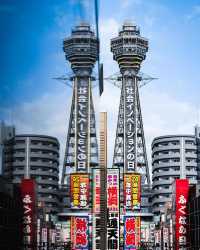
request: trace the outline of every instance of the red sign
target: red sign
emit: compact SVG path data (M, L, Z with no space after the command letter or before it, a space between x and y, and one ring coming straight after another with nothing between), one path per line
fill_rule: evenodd
M93 185L93 213L96 214L100 212L100 173L99 169L93 169L93 176L94 180Z
M78 217L71 217L71 238L73 247L71 248L74 250L88 250L89 248L89 242L88 237L89 227L88 223L89 221L87 216L82 216Z
M23 206L23 239L24 245L27 250L31 249L29 250L35 249L36 237L36 225L35 210L36 200L35 202L36 197L35 192L35 181L31 179L23 179L21 183L21 194Z
M125 216L124 219L124 248L125 250L132 249L130 250L136 249L140 246L141 236L141 221L140 217L129 216Z
M119 174L118 170L113 169L108 171L110 172L107 175L107 202L108 208L110 212L118 212L119 210Z
M86 174L73 174L69 177L71 177L70 182L71 180L71 204L73 208L87 208L89 205L89 200L88 202L89 196L89 176Z
M187 206L189 187L189 181L186 179L178 179L175 181L176 195L176 208L175 212L176 218L176 223L175 228L176 234L176 250L182 249L186 249L187 239Z

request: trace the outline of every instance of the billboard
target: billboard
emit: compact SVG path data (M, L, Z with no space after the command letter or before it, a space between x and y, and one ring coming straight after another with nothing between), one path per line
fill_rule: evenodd
M93 228L92 232L92 247L97 250L100 249L100 229L101 231L100 222L100 169L93 169L93 180L92 184L93 190L93 209L92 224Z
M128 216L124 216L124 250L137 249L140 245L140 240L141 222L140 217Z
M80 209L81 208L88 208L89 206L89 175L87 174L71 174L70 177L71 196L71 207Z
M34 246L36 242L36 223L37 225L35 213L37 212L35 211L36 205L36 195L35 191L36 185L34 180L30 179L23 179L20 186L22 202L23 204L23 241L25 248L30 249L28 248L35 249Z
M188 223L187 218L187 207L189 188L189 181L186 179L178 179L176 180L175 181L175 186L176 194L175 192L176 197L175 202L175 215L176 217L175 222L175 227L176 245L176 250L182 249L186 249L187 241L187 227Z
M107 245L107 249L110 250L118 250L119 248L120 232L119 234L120 222L119 215L120 211L119 194L120 190L119 185L119 169L113 169L107 169L107 207L108 211L107 232L107 241L108 239Z
M75 217L71 217L71 235L72 249L75 250L89 250L89 217L87 216L79 216Z
M124 177L124 204L126 209L134 210L136 209L140 209L141 205L141 178L140 174L125 174Z

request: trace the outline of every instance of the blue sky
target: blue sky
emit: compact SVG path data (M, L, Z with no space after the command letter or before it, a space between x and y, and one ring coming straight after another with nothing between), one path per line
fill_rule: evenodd
M62 44L63 38L69 35L71 27L80 19L86 19L94 23L92 0L59 0L31 1L19 0L0 0L0 31L1 41L0 52L1 56L0 65L0 119L4 119L8 123L15 123L18 133L27 132L42 133L56 136L60 139L63 153L68 124L67 123L71 100L71 89L51 78L59 76L71 71L62 51ZM196 123L200 123L199 117L200 111L200 76L199 71L200 45L200 36L199 32L200 22L200 1L194 0L183 1L179 0L119 0L111 1L101 0L100 5L100 26L101 48L101 59L105 64L105 76L111 75L118 71L118 66L113 60L110 51L110 39L116 35L124 20L131 20L140 26L141 34L149 39L149 51L146 59L142 66L142 71L159 79L141 89L141 96L145 133L147 140L148 152L150 152L150 144L154 136L172 133L193 133L193 127ZM105 81L105 92L101 100L101 105L96 103L100 110L107 110L109 118L109 151L111 159L113 148L113 140L115 131L120 91ZM93 94L97 96L97 89L95 89ZM113 101L110 106L111 97Z

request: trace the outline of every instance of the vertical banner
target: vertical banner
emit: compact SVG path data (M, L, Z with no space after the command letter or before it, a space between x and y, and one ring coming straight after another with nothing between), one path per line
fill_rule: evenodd
M35 191L36 187L35 181L31 179L23 179L21 183L20 190L21 188L21 194L23 206L23 239L24 247L28 250L36 249L36 210L35 212L36 206L36 195Z
M119 232L120 224L120 214L119 191L120 193L119 182L119 169L113 169L115 168L111 169L107 169L107 199L108 217L107 234L108 246L108 250L118 250L119 248L119 244L120 236Z
M76 138L76 168L77 171L83 171L83 170L87 172L87 161L88 149L87 144L88 146L88 115L90 115L89 108L89 87L88 79L86 78L76 78L75 81L77 81L76 100L76 129L77 129Z
M89 175L87 174L71 174L70 177L71 196L71 207L81 209L79 208L84 208L84 209L89 207Z
M140 217L128 216L124 216L124 250L137 249L140 245L140 240L141 228L141 224Z
M175 188L176 192L175 209L176 221L175 225L176 245L176 250L182 249L186 249L187 243L187 228L188 224L187 217L187 207L189 188L189 181L186 179L178 179L176 180L175 181Z
M134 82L132 78L133 77L126 77L125 76L123 86L124 84L124 99L125 97L124 103L125 109L124 107L125 117L125 154L124 165L127 171L128 170L132 170L132 171L136 169L136 167L134 163L135 161L135 131L136 127L135 120L135 112L136 104L135 106L136 99L135 90L136 92L135 86L136 88L135 80L136 82L136 77L134 77Z
M93 229L92 230L92 248L98 250L100 249L100 229L101 231L100 224L100 170L98 169L93 169L93 183L92 181L93 189L93 195L92 193L93 201L93 208L92 225Z
M141 178L140 174L125 174L124 177L124 201L125 209L129 210L129 209L133 210L138 209L140 209L141 205Z
M71 235L72 249L75 250L89 250L89 217L87 216L79 216L75 217L71 217Z

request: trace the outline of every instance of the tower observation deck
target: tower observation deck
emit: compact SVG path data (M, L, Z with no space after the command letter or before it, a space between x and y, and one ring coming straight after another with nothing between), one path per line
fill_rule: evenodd
M122 74L122 85L120 103L117 127L115 144L113 162L113 166L117 166L120 167L123 173L137 173L141 174L143 183L150 183L149 171L148 167L144 134L141 110L138 87L139 76L138 75L142 61L146 58L146 53L148 50L148 40L140 35L140 31L139 28L131 23L124 23L118 37L111 39L111 50L113 53L113 58L118 62L121 74Z

